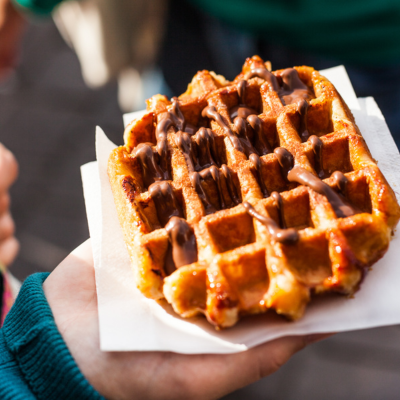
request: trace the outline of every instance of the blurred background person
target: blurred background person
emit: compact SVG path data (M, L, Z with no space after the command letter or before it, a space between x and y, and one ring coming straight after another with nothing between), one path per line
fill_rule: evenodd
M373 96L381 109L397 145L400 146L400 111L397 100L400 96L400 1L382 0L325 1L313 0L289 0L285 1L261 0L171 0L167 29L159 63L167 83L175 94L182 93L198 68L213 70L232 80L240 70L244 59L256 53L266 60L271 61L273 70L299 65L310 65L318 70L344 64L358 97Z
M0 0L0 80L16 66L19 51L19 47L25 23L24 19L20 12L17 11L14 5L12 5L10 0Z
M20 178L11 190L13 201L11 207L22 248L11 271L21 280L34 271L50 271L71 251L88 237L88 232L79 171L80 165L94 159L94 127L99 124L116 144L121 144L123 128L121 110L144 109L144 99L159 92L172 96L183 92L198 69L214 70L230 79L238 72L246 57L256 54L272 62L273 69L308 63L318 69L345 63L358 96L374 95L395 137L399 126L397 104L399 85L398 51L399 1L330 2L304 1L223 1L175 0L168 2L151 2L131 8L127 3L117 12L118 5L104 4L93 0L63 3L53 11L56 26L52 19L34 16L51 13L57 1L25 0L14 7L9 1L1 0L0 45L10 43L13 55L2 58L8 52L0 52L1 65L7 64L0 86L0 138L14 153L20 164ZM400 354L399 328L395 326L365 331L344 333L318 344L293 357L282 369L270 377L226 397L230 399L264 398L273 399L377 399L397 399L400 388L398 377ZM139 25L126 28L127 35L116 36L119 26L118 19L125 16ZM129 61L116 63L121 68L111 68L114 50ZM148 43L152 45L133 52L127 50L132 43ZM104 37L114 37L107 57L103 43ZM3 16L10 16L17 28L6 34L10 19ZM141 64L131 54L141 54L146 62ZM108 34L105 28L107 13L111 13ZM95 72L97 67L100 73L90 72L90 60ZM17 40L25 30L20 47Z

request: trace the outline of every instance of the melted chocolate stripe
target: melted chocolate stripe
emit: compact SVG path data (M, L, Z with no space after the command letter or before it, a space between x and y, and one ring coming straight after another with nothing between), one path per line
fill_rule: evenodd
M284 105L287 105L295 103L297 104L297 110L300 115L300 136L304 142L309 136L307 125L307 115L309 106L308 101L315 97L308 86L302 82L297 71L293 68L288 68L281 72L282 84L283 84L281 90L279 91L279 95Z
M246 87L247 83L245 80L241 80L237 86L237 91L239 98L239 104L230 109L230 117L233 122L237 117L238 117L246 119L248 116L253 115L257 115L258 113L256 110L250 107L246 106L245 98L246 92Z
M153 183L164 179L163 171L160 168L155 159L155 156L152 147L152 143L140 143L133 151L133 153L139 161L142 169L143 175L143 182L146 187L149 187Z
M243 205L245 208L247 213L252 217L256 219L260 222L265 226L266 226L273 239L278 242L288 244L292 244L298 241L299 237L298 232L294 228L284 229L280 229L274 220L261 214L257 213L250 203L244 201Z
M159 122L156 129L157 151L160 157L160 166L163 171L164 179L170 179L168 168L168 163L167 159L168 157L167 136L167 132L169 128L173 125L173 121L166 116L163 120Z
M162 119L158 123L156 129L157 150L160 157L160 166L164 173L164 179L166 180L170 179L170 175L168 169L168 148L167 143L168 131L172 126L179 131L184 131L185 127L185 119L181 111L178 102L178 100L175 96L172 100L172 104L171 111L165 113Z
M293 168L294 164L294 160L293 156L289 151L284 148L280 147L276 148L275 147L274 153L276 156L280 165L284 179L287 181L287 177L290 170Z
M247 125L245 120L241 117L236 117L234 121L235 129L239 136L239 139L244 149L244 153L245 153L247 157L251 154L253 153L257 153L257 150L252 145L250 140L247 135Z
M217 109L213 106L209 106L204 109L203 108L202 115L203 117L207 117L217 122L219 126L223 129L224 133L228 136L232 144L235 149L243 153L243 149L241 144L239 138L236 137L230 128L226 125L221 116L216 110Z
M210 201L204 189L201 184L199 172L193 172L189 174L189 177L193 186L204 206L208 214L213 213L217 211Z
M185 119L181 110L178 103L178 98L174 97L170 100L172 101L172 105L170 113L175 117L174 119L174 123L178 131L184 131L185 127Z
M259 155L264 155L272 152L272 151L266 139L264 139L263 131L262 126L262 122L260 118L256 115L252 115L247 118L247 122L248 122L255 133L255 146L258 151Z
M245 99L246 92L247 82L246 80L242 80L238 83L237 87L237 91L239 98L239 100L241 104L246 104Z
M220 205L220 209L224 209L226 208L223 196L220 179L220 174L218 168L214 166L209 167L203 170L199 173L202 179L207 179L208 176L211 176L217 186L217 188L219 199Z
M311 92L308 86L301 80L297 71L293 68L287 68L281 72L282 83L282 87L280 97L291 96L291 98L287 98L288 102L285 104L290 104L296 102L299 98L304 99L314 97Z
M227 166L228 165L223 164L221 167L222 172L224 176L227 188L230 196L235 205L238 205L240 202L239 196L238 196L235 184L234 184L230 170Z
M347 177L341 172L339 171L337 171L333 173L331 177L333 178L335 184L343 196L345 194L348 181Z
M255 154L251 154L249 158L255 170L257 175L260 188L264 197L268 197L269 195L268 191L265 185L265 183L262 177L261 168L261 162L259 156Z
M253 69L244 76L246 80L250 79L254 77L258 77L265 80L268 84L271 90L278 92L279 90L279 86L278 81L274 74L269 71L265 68L255 68L257 69Z
M166 225L170 218L174 216L183 217L183 213L181 208L175 196L173 189L168 181L163 181L159 182L156 182L151 185L148 190L151 197L155 204L158 218L160 223L163 227Z
M196 156L194 152L193 145L192 141L190 137L187 133L179 131L178 133L177 131L177 137L176 139L178 148L183 153L189 172L193 172L194 171L196 166L198 166L198 161Z
M344 218L356 214L352 207L344 203L338 194L328 185L310 172L303 168L298 166L296 166L289 172L288 176L288 180L292 182L296 182L309 187L316 192L325 196L331 205L335 213L338 218Z
M320 178L324 178L324 172L322 166L322 152L323 142L315 135L311 135L308 140L311 144L312 149L314 154L314 162L315 168L314 168L317 174Z
M249 107L242 105L237 105L239 106L234 106L230 111L230 116L231 120L233 120L238 117L244 118L245 119L249 117L251 115L256 115L257 113L257 111Z
M196 239L193 230L190 226L184 219L176 217L172 217L165 227L166 231L167 231L172 248L172 258L176 268L193 263L197 261L197 248ZM171 273L173 271L167 271Z
M274 204L278 211L280 226L281 228L285 229L287 228L284 217L283 202L281 195L277 192L273 192L272 191L271 196L274 200Z
M199 157L199 159L203 161L203 166L218 165L221 163L216 147L214 136L212 130L207 128L203 127L199 129L194 137L197 146Z
M297 110L300 115L300 126L299 130L300 132L300 136L304 142L306 140L309 138L309 134L307 124L307 115L309 106L307 101L304 99L297 101Z

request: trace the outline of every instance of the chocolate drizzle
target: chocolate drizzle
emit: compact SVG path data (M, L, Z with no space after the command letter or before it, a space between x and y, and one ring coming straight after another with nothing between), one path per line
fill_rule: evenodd
M193 172L189 174L189 177L193 186L204 206L206 211L206 214L210 214L215 212L217 211L210 201L207 195L207 194L201 184L201 177L199 173L197 172Z
M178 268L182 266L190 264L197 261L197 248L196 239L193 230L185 220L174 216L169 221L165 227L168 234L170 243L172 247L172 258L174 265L173 267L166 262L167 275L171 274L174 270L174 267Z
M236 131L239 135L240 140L244 148L246 156L248 156L253 153L263 155L271 152L267 142L263 139L262 122L258 116L257 117L258 111L246 106L245 101L246 86L247 82L242 79L237 86L240 103L238 106L232 108L231 111L230 116L234 123ZM254 147L249 138L248 125L254 130Z
M268 83L270 90L278 92L279 90L279 85L276 76L265 68L255 68L257 69L252 69L250 72L246 73L245 78L246 80L250 79L254 77L258 77L264 80Z
M309 187L316 192L325 196L331 205L335 213L338 218L344 218L355 214L356 212L351 206L345 203L335 191L318 177L300 166L293 167L294 163L294 159L291 153L286 149L279 147L274 150L282 170L283 176L286 177L289 182L295 182ZM337 171L332 176L334 177L335 183L339 188L340 191L344 194L345 187L347 179L341 172Z
M309 134L307 124L308 101L315 97L309 87L301 81L297 71L293 68L288 68L279 73L282 80L282 87L280 87L278 80L274 74L264 68L258 68L252 70L244 76L246 80L256 76L262 79L266 80L271 90L277 92L283 104L286 105L296 103L298 112L300 115L300 135L303 141L307 140Z
M304 141L308 139L309 135L307 124L307 116L308 108L309 106L307 101L303 99L297 102L297 110L300 115L300 126L299 130L302 141Z
M248 158L250 156L249 155L253 153L257 153L256 149L253 146L248 136L247 131L248 128L245 119L241 117L236 117L234 121L234 124L236 132L238 133L239 139L243 147L245 153Z
M323 142L315 135L311 135L308 140L311 144L312 149L314 154L314 168L317 173L318 176L322 179L325 175L324 171L322 167L322 152Z
M239 106L234 106L230 111L230 116L231 120L233 120L238 117L240 117L246 119L248 116L257 114L257 111L251 108L244 105L237 105Z
M338 171L337 171L332 174L331 178L333 178L334 184L338 189L343 196L345 196L348 180L345 175L342 172Z
M197 157L194 150L194 145L188 133L184 132L177 132L176 139L177 145L184 155L185 159L189 172L192 172L200 167L198 161Z
M185 129L185 122L186 122L182 112L179 107L178 100L175 96L171 100L172 104L170 112L175 118L174 119L174 124L178 131L184 131Z
M262 122L260 118L256 115L249 115L251 116L247 117L247 121L253 130L255 134L255 147L257 150L259 155L264 155L272 152L272 151L266 139L264 139L263 131L262 126Z
M161 118L157 125L156 132L157 147L157 151L160 157L160 166L164 173L164 179L169 181L170 177L168 169L168 164L167 160L168 156L168 149L167 142L168 130L172 127L179 131L184 132L186 128L188 135L193 135L196 129L193 125L186 123L184 116L178 104L178 100L175 96L172 100L172 105L170 111L166 112Z
M268 191L263 180L261 170L261 162L259 156L254 153L250 155L249 159L251 162L253 167L256 172L258 182L264 197L268 197L269 195Z
M150 185L148 190L151 198L154 202L160 224L164 227L167 223L171 217L175 216L179 217L183 217L183 213L181 208L176 198L173 190L169 182L165 181L157 182Z
M238 83L237 87L237 91L239 98L240 104L246 104L245 98L246 94L247 81L246 80L242 80Z
M225 209L226 207L224 200L221 186L220 175L218 168L214 166L211 166L201 171L200 174L201 178L205 180L206 179L211 176L217 186L217 188L219 199L220 205L220 209Z
M239 98L239 105L233 107L230 111L230 117L232 121L236 118L239 117L245 119L249 116L254 114L258 114L256 110L250 107L246 106L245 97L246 91L246 87L247 83L246 80L242 80L238 83L237 88L237 90Z
M302 82L297 71L293 68L288 68L281 72L282 83L282 87L279 93L279 95L284 105L296 103L298 111L300 115L300 136L304 142L309 136L307 124L308 101L315 97L307 85Z
M133 153L139 161L142 168L143 176L143 182L146 187L148 187L153 183L164 179L164 175L163 172L157 163L155 159L155 155L153 151L151 143L140 143L133 151Z
M235 185L233 181L231 172L227 166L224 163L221 167L221 171L215 166L211 166L199 172L192 172L189 176L193 186L200 198L208 214L212 213L216 211L215 206L210 201L208 196L201 183L201 179L206 180L211 178L215 182L218 194L219 202L219 209L223 209L227 208L227 204L225 202L221 179L224 179L228 190L229 195L234 205L238 205L240 201Z
M277 192L276 191L271 193L271 197L273 198L275 207L277 208L279 217L279 224L282 229L286 229L287 228L284 217L283 206L283 201L281 195Z
M169 128L174 125L173 121L169 116L173 114L167 112L167 116L162 119L158 124L156 129L157 151L160 157L160 166L163 171L164 175L164 179L170 179L170 175L169 175L167 158L168 158L167 134Z
M275 147L274 153L276 156L280 165L284 179L287 181L287 177L290 170L293 168L294 164L294 160L293 156L289 151L284 148L280 147L276 148Z
M256 212L250 203L244 201L243 205L245 208L247 213L252 217L256 219L265 226L266 226L272 238L277 242L288 244L293 244L298 241L299 237L298 232L294 228L284 229L279 228L278 224L271 218L267 217Z
M227 165L223 164L221 168L222 173L225 179L226 185L228 189L229 194L234 204L236 205L240 204L240 199L238 195L237 190L232 178L232 175L229 168L228 169Z
M282 79L282 87L279 93L280 98L281 98L285 105L296 103L302 100L311 100L315 97L307 85L302 82L299 76L297 71L293 68L288 68L283 70L280 75Z
M207 128L203 127L199 129L194 137L194 139L197 145L198 155L200 161L202 166L220 165L221 163L216 147L214 136L212 130Z
M335 213L338 218L344 218L356 214L353 208L345 203L337 193L328 185L320 179L302 167L296 166L289 172L288 176L288 180L292 182L296 182L309 187L316 192L320 194L325 196L331 205Z
M204 108L202 112L202 117L206 117L212 119L217 122L219 126L223 129L224 133L228 136L235 150L237 150L241 152L244 152L242 146L238 137L237 138L227 124L226 125L221 116L216 110L217 109L213 106L209 106L205 108Z

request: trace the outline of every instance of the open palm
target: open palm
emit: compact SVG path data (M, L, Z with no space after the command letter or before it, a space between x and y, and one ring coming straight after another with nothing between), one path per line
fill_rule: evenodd
M246 385L274 372L288 360L290 356L310 343L322 338L321 335L281 338L244 352L228 355L186 355L168 352L100 352L96 289L90 241L87 241L67 257L53 272L44 283L44 290L54 315L57 326L82 372L97 391L110 399L215 399Z

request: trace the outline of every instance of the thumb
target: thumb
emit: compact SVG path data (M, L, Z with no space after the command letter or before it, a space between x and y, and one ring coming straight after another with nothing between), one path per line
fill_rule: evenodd
M260 379L275 372L281 367L297 352L303 349L308 345L324 339L330 337L333 333L325 333L319 334L297 336L291 336L280 338L256 347L250 350L253 354L252 356L257 357L258 363L258 375L257 379Z

